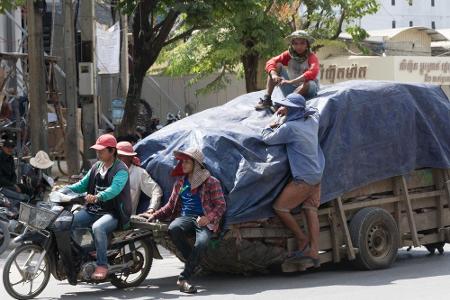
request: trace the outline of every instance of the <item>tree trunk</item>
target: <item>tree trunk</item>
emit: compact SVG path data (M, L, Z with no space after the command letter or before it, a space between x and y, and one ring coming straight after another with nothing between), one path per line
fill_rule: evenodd
M241 62L243 63L244 69L245 78L246 86L246 90L249 94L249 92L253 92L258 90L257 83L258 71L259 57L259 53L254 51L250 53L244 54L241 58Z
M145 67L137 64L134 67L133 73L130 75L129 82L129 87L122 121L119 127L118 134L121 135L134 134L135 130L138 112L139 99L141 98L141 94L142 90L143 82L146 72Z

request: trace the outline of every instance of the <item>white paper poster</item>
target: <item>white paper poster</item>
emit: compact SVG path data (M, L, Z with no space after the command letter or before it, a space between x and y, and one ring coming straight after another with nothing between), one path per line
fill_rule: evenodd
M96 52L97 66L98 74L112 74L120 72L120 27L118 22L109 28L97 22L96 23Z

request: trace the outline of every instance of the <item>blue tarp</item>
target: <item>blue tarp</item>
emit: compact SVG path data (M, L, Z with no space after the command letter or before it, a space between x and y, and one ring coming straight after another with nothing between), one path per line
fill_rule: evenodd
M316 106L321 113L319 139L326 158L326 166L322 183L321 203L326 203L345 192L378 180L409 173L415 169L427 167L436 168L450 168L450 103L440 87L426 84L406 84L372 81L351 81L322 88L317 97L309 101L308 105ZM165 127L140 142L135 148L143 164L164 190L164 203L168 199L174 179L168 175L175 164L172 152L177 149L198 146L204 151L208 168L214 176L221 180L227 199L226 224L233 224L273 216L272 203L288 180L290 173L284 146L266 146L261 140L261 130L274 117L268 112L256 112L253 107L264 92L260 91L243 95L223 105L198 113ZM276 91L273 97L280 97L280 91Z

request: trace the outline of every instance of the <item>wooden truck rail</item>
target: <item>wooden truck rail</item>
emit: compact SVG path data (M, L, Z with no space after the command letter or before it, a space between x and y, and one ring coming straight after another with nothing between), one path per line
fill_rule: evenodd
M389 267L395 260L398 248L409 246L417 247L423 245L432 253L436 249L442 250L443 243L450 242L450 174L448 169L424 169L415 171L411 174L378 181L344 194L336 199L319 207L320 236L319 243L321 263L338 262L345 260L353 261L359 269L377 269ZM216 239L208 249L207 257L203 264L205 270L236 273L246 273L254 271L265 272L274 265L280 265L283 272L292 272L304 270L312 266L285 262L286 253L296 249L296 242L292 234L281 222L278 217L234 225L222 236ZM153 224L155 241L181 257L167 235L167 224ZM295 215L299 223L305 228L304 215L300 213Z

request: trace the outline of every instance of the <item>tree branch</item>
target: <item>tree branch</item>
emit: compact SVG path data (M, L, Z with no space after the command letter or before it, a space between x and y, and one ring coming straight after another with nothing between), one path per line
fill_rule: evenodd
M155 38L154 40L154 44L163 46L165 40L166 40L170 33L180 13L179 12L172 9L171 9L166 16L166 18L160 23L162 23L160 27L160 29ZM160 25L159 23L155 28L159 25Z
M200 27L194 26L188 30L171 38L163 43L163 46L167 46L167 45L172 43L181 39L183 39L190 36L195 30L200 29Z
M306 6L306 21L302 24L301 24L300 28L305 30L310 27L311 21L311 16L316 8L317 6L318 5L314 2L316 1L303 1L305 6ZM301 1L299 1L296 11L297 12L301 4ZM292 15L295 16L295 15L296 14Z
M320 16L319 20L317 22L315 28L316 26L316 30L318 30L320 27L321 22L323 15L324 11L323 7L319 14Z
M267 14L268 14L271 9L272 8L274 4L274 0L272 0L272 2L271 0L266 8L265 7L264 13Z
M346 12L345 8L343 8L339 21L338 26L335 33L331 38L333 40L337 39L342 31L342 26L345 18Z

